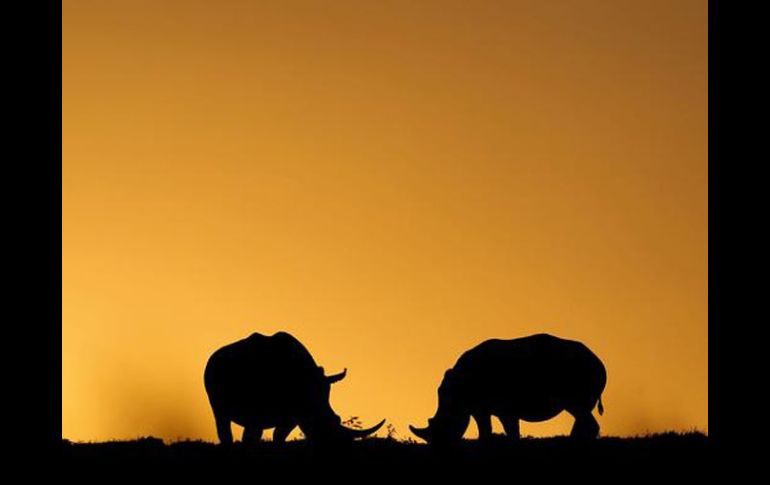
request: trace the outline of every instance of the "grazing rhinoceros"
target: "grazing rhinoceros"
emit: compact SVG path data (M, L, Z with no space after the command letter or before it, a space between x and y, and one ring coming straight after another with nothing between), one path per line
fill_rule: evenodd
M244 339L225 346L213 353L207 363L204 375L205 386L215 419L218 436L221 443L228 444L232 443L231 421L244 427L243 442L255 442L260 440L264 429L274 428L273 441L284 441L294 427L298 425L309 440L329 442L363 437L375 432L381 427L385 420L370 429L352 429L342 426L340 418L331 408L329 398L331 384L345 378L346 370L338 374L326 376L322 367L317 366L309 351L293 336L282 331L270 336L255 333Z
M535 422L551 419L564 410L576 418L571 433L573 437L596 438L600 427L591 412L598 402L599 415L603 413L601 398L606 382L606 370L599 358L580 342L562 339L544 333L510 340L490 339L467 351L460 357L452 369L447 370L438 391L438 409L426 428L409 427L415 435L431 443L445 443L461 439L472 416L477 423L480 440L486 440L492 436L491 415L499 417L508 438L518 439L520 435L519 420Z

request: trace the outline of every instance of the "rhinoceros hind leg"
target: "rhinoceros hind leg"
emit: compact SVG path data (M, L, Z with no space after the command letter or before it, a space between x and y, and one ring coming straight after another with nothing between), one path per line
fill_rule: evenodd
M502 424L507 437L511 440L520 440L520 425L518 417L504 416L506 417L499 417Z
M231 425L230 419L220 415L215 417L217 432L218 437L221 444L226 445L232 444L233 440Z
M263 432L263 428L252 425L250 426L246 426L243 431L242 442L246 444L256 444L261 440Z
M273 441L279 443L285 442L288 436L296 425L292 423L287 425L279 426L276 427L273 433Z
M582 439L593 439L598 437L600 428L596 420L590 412L575 415L575 420L571 432L571 437Z

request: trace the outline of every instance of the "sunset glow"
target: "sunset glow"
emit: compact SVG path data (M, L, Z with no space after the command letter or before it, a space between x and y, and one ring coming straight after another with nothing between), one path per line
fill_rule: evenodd
M216 431L201 377L208 356L219 347L255 332L289 331L303 342L329 374L348 367L348 378L332 387L332 406L343 419L357 415L366 426L386 417L404 439L410 423L423 426L436 409L439 380L462 352L488 338L511 338L543 332L585 342L603 361L609 373L600 423L604 436L708 428L708 314L707 3L703 1L333 1L65 0L62 4L62 435L75 441L143 437L216 439ZM550 422L521 424L524 435L568 434L573 419L565 414Z

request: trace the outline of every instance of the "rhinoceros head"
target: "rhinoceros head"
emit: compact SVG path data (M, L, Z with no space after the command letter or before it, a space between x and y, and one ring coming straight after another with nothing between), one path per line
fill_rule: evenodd
M461 399L462 391L458 389L457 379L453 370L449 369L445 374L444 378L438 390L438 408L433 418L428 419L428 427L420 428L410 425L410 429L415 435L429 443L441 444L460 440L467 429L470 419L470 414L465 410Z
M346 378L347 368L337 374L326 376L323 367L318 367L316 372L308 386L309 394L305 407L306 411L304 421L300 423L300 427L309 439L320 441L339 441L352 440L356 438L362 438L374 433L384 424L385 420L370 428L362 429L354 429L346 427L341 424L341 419L332 409L330 403L330 392L332 384Z

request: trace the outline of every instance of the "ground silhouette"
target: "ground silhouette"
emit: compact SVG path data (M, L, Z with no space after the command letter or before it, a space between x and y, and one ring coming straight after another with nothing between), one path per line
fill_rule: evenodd
M340 482L426 480L430 482L505 478L508 483L532 478L547 483L551 480L574 480L585 478L590 483L624 483L642 481L694 480L706 476L709 469L710 445L708 437L697 432L683 434L667 433L631 438L604 437L594 440L575 440L568 437L526 438L513 442L497 435L486 441L462 440L453 447L443 449L420 443L408 443L385 438L367 438L342 447L320 447L304 440L283 443L263 442L252 445L237 443L229 447L202 441L180 441L167 444L156 438L146 438L134 441L95 443L61 442L65 473L78 477L94 476L119 470L131 476L217 478L246 478L254 474L298 481L318 481L322 478Z

